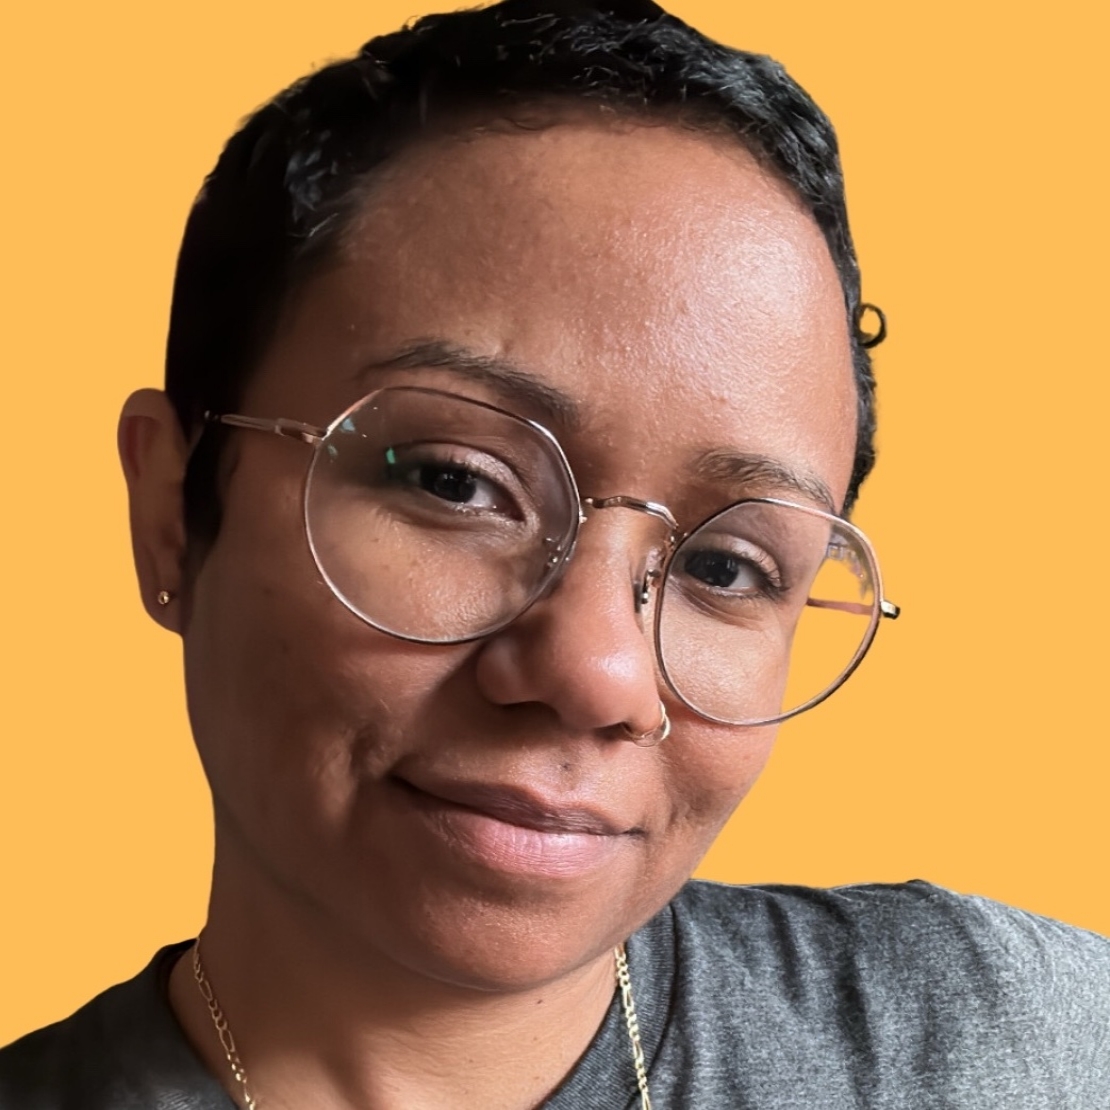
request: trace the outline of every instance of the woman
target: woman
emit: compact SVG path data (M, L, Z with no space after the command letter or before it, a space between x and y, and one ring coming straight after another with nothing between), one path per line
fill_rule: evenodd
M183 637L190 716L216 809L216 859L208 920L198 942L161 951L144 974L0 1053L0 1107L390 1107L836 1106L1107 1106L1110 946L1101 938L922 884L823 891L686 884L708 844L761 771L780 720L815 706L852 672L891 605L866 538L844 521L873 462L873 390L865 320L832 129L804 94L769 61L717 47L646 1L509 0L486 10L427 19L290 88L233 137L189 218L175 285L165 390L130 397L119 425L140 587L151 616Z

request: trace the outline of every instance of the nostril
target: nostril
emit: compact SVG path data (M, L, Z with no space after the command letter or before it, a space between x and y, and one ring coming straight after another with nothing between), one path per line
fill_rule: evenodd
M661 743L669 737L672 727L671 722L665 704L660 700L659 704L660 718L659 724L644 732L638 732L626 722L622 724L621 728L626 737L639 746L644 747L652 747Z

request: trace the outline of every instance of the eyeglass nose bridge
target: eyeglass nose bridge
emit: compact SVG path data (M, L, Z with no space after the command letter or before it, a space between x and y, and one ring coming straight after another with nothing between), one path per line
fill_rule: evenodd
M667 555L676 547L681 538L679 524L669 509L663 504L639 499L626 495L615 495L603 498L581 497L580 523L586 520L584 509L624 508L643 513L662 521L667 526L668 532L666 539ZM634 583L634 603L636 612L640 613L649 601L652 587L662 579L663 569L659 565L646 567L640 580ZM665 565L666 555L662 561Z

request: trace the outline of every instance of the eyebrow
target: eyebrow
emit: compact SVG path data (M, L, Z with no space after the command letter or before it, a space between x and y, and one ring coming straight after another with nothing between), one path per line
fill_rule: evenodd
M583 424L582 406L567 394L545 382L505 357L481 354L454 343L440 339L419 339L360 370L360 375L371 371L405 369L444 369L490 387L503 397L536 412L540 418L569 431L578 430Z
M729 448L715 448L702 451L693 468L699 476L709 481L735 483L743 486L749 497L755 490L764 495L793 494L817 503L828 512L836 516L838 510L828 486L815 475L794 470L777 459L757 453L738 452Z

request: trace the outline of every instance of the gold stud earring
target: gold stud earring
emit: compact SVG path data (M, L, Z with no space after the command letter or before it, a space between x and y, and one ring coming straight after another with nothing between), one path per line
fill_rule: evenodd
M161 589L156 596L157 604L162 607L168 606L174 598L174 596L169 590Z

